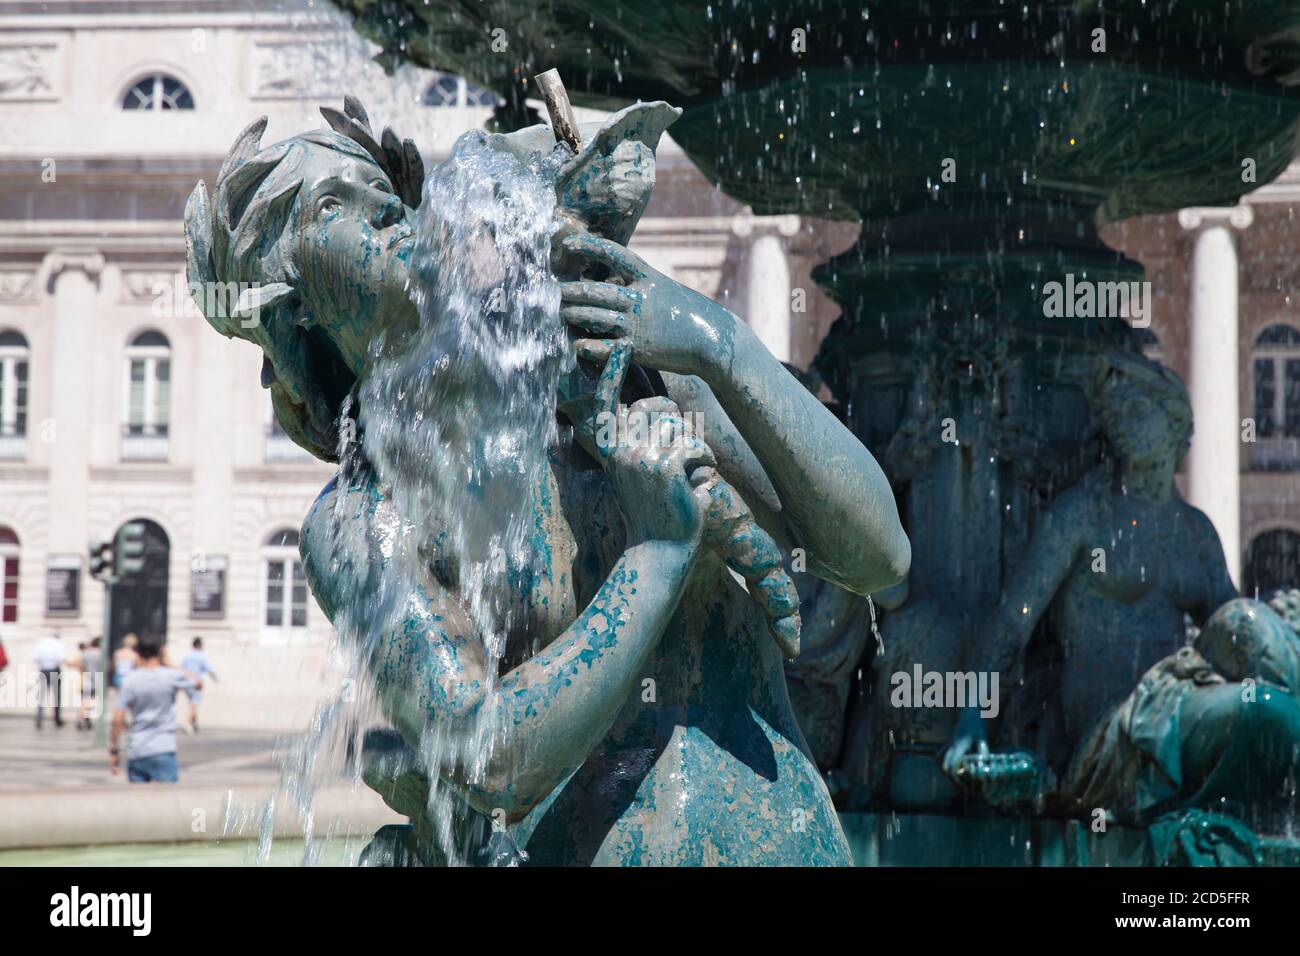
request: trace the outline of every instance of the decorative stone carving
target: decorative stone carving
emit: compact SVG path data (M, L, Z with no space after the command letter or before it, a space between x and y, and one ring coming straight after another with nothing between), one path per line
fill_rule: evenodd
M0 301L26 301L34 298L35 284L33 272L25 271L0 271Z
M149 301L158 297L160 292L169 295L177 282L184 286L186 280L181 273L168 270L142 270L124 272L122 276L121 289L121 300L130 302Z
M0 101L15 101L52 100L58 98L57 71L59 48L55 42L45 43L11 44L0 45Z
M253 43L250 54L250 89L252 99L296 99L317 97L328 98L337 96L341 89L346 55L337 42L321 38L312 40L288 39Z

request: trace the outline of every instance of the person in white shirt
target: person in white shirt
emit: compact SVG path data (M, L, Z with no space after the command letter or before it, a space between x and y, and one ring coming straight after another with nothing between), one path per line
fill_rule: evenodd
M60 632L56 631L38 642L33 654L33 662L40 674L36 714L36 727L40 730L47 696L52 694L52 706L55 725L60 728L63 724L60 708L60 678L62 667L67 657L67 653Z

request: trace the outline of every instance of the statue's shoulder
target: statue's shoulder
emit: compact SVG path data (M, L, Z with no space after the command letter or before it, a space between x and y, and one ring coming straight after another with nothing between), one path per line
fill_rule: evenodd
M308 510L302 526L301 549L304 557L309 557L317 548L334 549L340 544L339 531L352 531L364 534L373 526L378 513L384 506L384 500L368 471L362 468L348 480L337 473L322 489Z
M1177 512L1181 525L1190 533L1193 544L1204 544L1212 542L1216 548L1221 546L1218 532L1209 516L1202 510L1186 501L1175 491L1174 499L1176 503Z
M302 528L302 551L307 551L309 539L317 538L325 520L330 513L338 495L338 477L336 473L320 491L309 508L304 518Z
M1103 469L1094 469L1087 472L1075 483L1061 492L1051 503L1049 510L1054 517L1074 521L1082 521L1094 512L1097 504L1109 493L1109 479Z

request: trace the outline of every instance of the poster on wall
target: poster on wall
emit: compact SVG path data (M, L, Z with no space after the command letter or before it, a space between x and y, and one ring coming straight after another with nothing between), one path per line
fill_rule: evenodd
M191 572L191 617L219 618L224 616L224 596L227 564L225 556L204 555L202 560L193 562Z
M46 598L46 613L52 615L75 615L79 613L79 588L81 572L81 560L79 556L64 556L51 556L47 563Z

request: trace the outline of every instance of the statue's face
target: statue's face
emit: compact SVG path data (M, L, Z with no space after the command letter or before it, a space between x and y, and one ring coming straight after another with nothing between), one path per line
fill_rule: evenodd
M1116 455L1128 465L1176 467L1180 452L1175 422L1158 401L1148 394L1146 390L1135 385L1118 385L1108 398L1106 421L1107 436Z
M381 330L404 333L415 327L419 318L406 290L414 235L411 213L396 195L383 171L375 164L320 147L312 147L298 202L296 264L301 281L300 292L312 324L322 329L345 365L360 377L368 363L368 346Z

